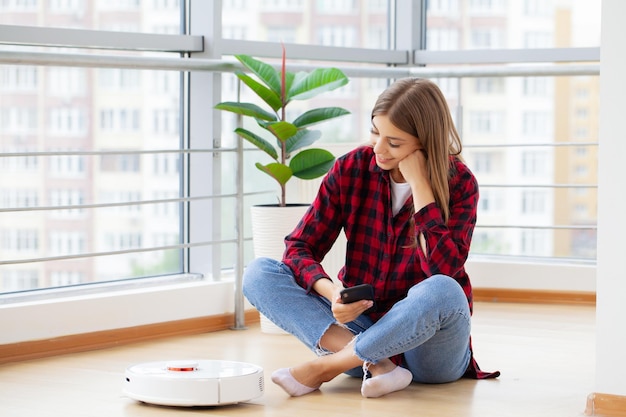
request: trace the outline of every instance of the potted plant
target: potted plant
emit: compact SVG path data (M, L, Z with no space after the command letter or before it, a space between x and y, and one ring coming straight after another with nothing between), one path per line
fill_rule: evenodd
M286 71L285 58L285 48L283 47L281 71L277 71L273 66L246 55L235 55L244 67L257 78L252 77L243 71L236 71L236 76L267 105L267 110L253 103L237 102L223 102L216 105L216 109L232 112L254 120L259 134L240 126L235 129L235 133L269 155L273 161L268 164L255 163L257 168L274 179L280 187L280 197L277 204L252 206L251 214L254 253L257 258L262 256L280 259L284 250L284 237L291 232L310 204L288 204L286 200L286 183L294 177L306 180L317 178L327 173L336 159L327 149L307 148L321 137L321 132L309 129L313 125L348 114L348 110L338 107L314 108L304 112L292 120L288 120L287 106L295 100L306 100L348 84L348 77L337 68L318 68L309 73L305 72L294 73ZM266 333L287 334L261 314L261 330Z
M349 114L348 110L338 107L328 107L314 108L306 111L291 120L287 120L289 104L296 100L308 100L322 93L336 89L348 83L348 78L341 70L334 68L318 68L310 72L286 72L285 57L285 50L283 46L281 71L276 70L273 66L247 55L235 55L237 59L255 78L243 71L235 71L236 76L267 105L267 110L254 103L238 102L223 102L216 105L216 109L232 112L254 120L258 133L240 126L235 129L235 133L269 155L273 161L267 164L255 163L257 168L274 179L280 187L280 197L277 204L252 207L252 218L253 240L255 256L267 256L280 259L284 248L283 237L292 230L308 205L296 204L288 204L286 198L286 183L294 177L306 180L317 178L327 173L336 159L328 150L316 148L306 148L321 137L321 131L309 129L314 125L335 118ZM278 209L276 214L267 213L272 206ZM288 220L289 214L287 208L293 208L292 220Z
M330 107L316 108L306 111L291 121L287 121L287 106L295 100L305 100L340 87L348 83L348 79L343 72L335 68L319 68L309 73L303 72L293 73L285 70L285 52L283 47L282 71L278 72L273 66L246 55L235 55L242 65L256 76L258 80L241 71L236 71L236 76L269 106L269 111L253 103L231 102L218 103L215 108L253 118L257 124L277 145L273 145L267 138L242 127L237 127L234 132L254 145L271 157L275 161L265 165L257 162L256 167L277 181L280 187L281 193L278 205L282 207L286 206L286 183L294 176L305 180L317 178L328 172L335 159L331 153L323 149L302 149L318 140L321 136L320 131L308 129L313 125L338 117L349 114L348 110L338 107Z

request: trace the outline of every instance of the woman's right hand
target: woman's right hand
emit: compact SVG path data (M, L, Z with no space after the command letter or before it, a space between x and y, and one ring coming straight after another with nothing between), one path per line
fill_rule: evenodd
M331 309L335 318L339 323L344 324L355 320L360 315L374 305L372 300L362 300L347 304L342 303L340 292L342 288L337 286L331 299L332 305Z
M373 301L369 300L363 300L347 304L342 303L340 293L343 287L334 283L331 279L319 279L314 283L313 288L316 292L330 301L333 314L338 323L344 324L355 320L356 318L373 305Z

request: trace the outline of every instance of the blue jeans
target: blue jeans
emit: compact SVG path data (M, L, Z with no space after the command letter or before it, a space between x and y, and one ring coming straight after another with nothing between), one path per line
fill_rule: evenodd
M460 285L450 277L443 275L435 275L412 287L405 298L396 303L381 319L374 323L368 316L362 315L352 322L344 324L355 334L354 349L357 356L365 362L376 363L380 360L403 353L403 366L412 372L414 381L425 383L441 383L454 381L462 377L468 366L471 356L469 344L471 322L468 302ZM243 281L243 293L254 307L279 327L292 334L319 356L330 353L320 347L320 340L330 326L337 323L332 313L330 301L314 293L309 293L297 284L290 269L281 262L267 258L259 258L252 261L245 270ZM354 368L345 373L354 376L363 376L362 368Z

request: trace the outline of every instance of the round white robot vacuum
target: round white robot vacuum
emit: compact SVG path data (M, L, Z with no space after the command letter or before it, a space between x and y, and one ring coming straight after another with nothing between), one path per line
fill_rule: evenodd
M215 360L175 360L177 361L143 363L132 366L126 369L123 393L130 398L146 403L169 406L184 406L188 407L224 405L248 401L261 396L264 390L263 368L249 363Z

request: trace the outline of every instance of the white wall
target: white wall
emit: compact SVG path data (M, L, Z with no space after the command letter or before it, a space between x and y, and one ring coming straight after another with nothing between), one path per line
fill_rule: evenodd
M626 198L626 176L623 169L626 152L626 127L624 120L626 93L626 55L624 47L626 4L623 0L602 0L602 26L600 80L600 125L598 185L599 189L598 202L597 281L596 370L596 392L617 395L626 395L626 385L623 380L626 373L626 362L623 355L626 350L626 269L624 264L626 257L624 239L626 235L626 218L624 206Z

